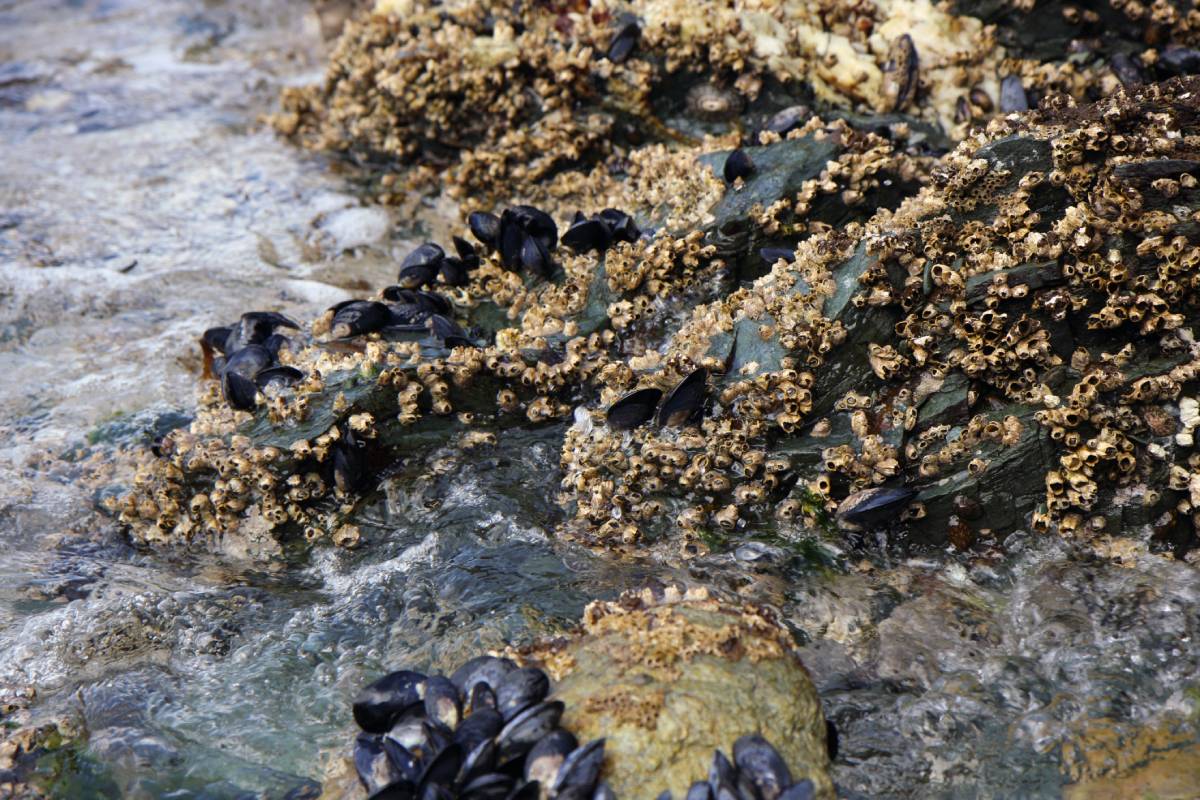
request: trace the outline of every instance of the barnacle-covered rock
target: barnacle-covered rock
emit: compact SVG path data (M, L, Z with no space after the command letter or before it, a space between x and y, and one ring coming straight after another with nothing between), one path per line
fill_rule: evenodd
M830 515L853 493L884 485L918 492L885 526L904 524L914 540L967 542L1026 524L1085 536L1112 529L1147 531L1177 549L1195 541L1192 520L1191 480L1190 431L1171 406L1200 369L1192 328L1198 316L1189 294L1196 263L1195 216L1200 210L1190 129L1198 113L1196 79L1183 79L1082 107L1063 96L1029 118L994 122L939 163L931 185L890 213L801 240L792 259L778 259L768 275L695 312L676 332L659 365L636 376L638 385L668 387L699 365L714 371L716 402L707 414L682 431L645 425L619 440L604 434L590 414L579 414L564 443L565 500L588 537L634 543L672 517L690 545L705 528L737 529L770 516L820 523L812 501ZM579 480L603 463L607 478L601 485Z
M682 799L693 782L704 776L716 748L733 753L735 742L746 733L758 733L775 746L795 780L811 779L817 798L834 797L827 769L826 728L815 688L793 650L792 636L766 609L722 602L704 590L671 586L624 595L616 601L591 603L586 610L581 630L564 638L521 650L520 657L540 663L555 679L554 697L567 704L562 724L582 740L605 737L605 780L619 797L655 797L666 788Z
M471 229L483 252L455 236L456 257L434 242L407 254L400 276L424 269L417 284L387 286L374 296L341 302L315 321L307 334L293 333L249 374L245 391L230 395L207 383L195 421L165 437L141 464L131 491L110 504L142 542L203 542L250 552L268 551L297 531L310 541L330 536L348 546L361 541L352 522L357 504L377 475L427 442L462 435L464 442L485 443L505 426L567 418L580 398L600 396L608 404L637 388L621 352L642 352L633 368L644 370L686 308L726 294L735 278L761 273L760 244L790 240L835 221L864 218L877 205L898 203L900 187L915 185L921 159L903 152L904 139L894 141L814 118L782 139L753 150L768 174L725 192L710 158L697 165L700 149L647 157L645 172L633 169L619 196L603 195L601 209L579 219L598 221L608 238L607 249L554 247L568 220L529 206L471 215ZM222 328L205 339L207 350L223 348L231 330ZM663 412L680 423L697 416L690 406ZM464 268L447 282L443 267L454 259ZM673 406L702 399L690 390L671 400ZM670 392L688 374L683 374L657 388ZM638 211L638 222L618 206Z

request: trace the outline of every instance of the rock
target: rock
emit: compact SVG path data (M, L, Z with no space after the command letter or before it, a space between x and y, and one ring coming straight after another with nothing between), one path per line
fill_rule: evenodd
M606 737L605 779L619 797L654 797L667 788L682 798L693 781L704 779L715 748L731 755L734 742L742 735L759 732L778 749L796 780L808 776L817 787L817 798L833 798L833 788L827 772L826 729L818 697L806 669L796 657L790 633L764 608L723 603L701 589L668 589L628 594L613 602L593 602L585 611L582 629L565 639L524 652L523 657L539 661L555 678L554 697L567 703L563 724L582 741Z

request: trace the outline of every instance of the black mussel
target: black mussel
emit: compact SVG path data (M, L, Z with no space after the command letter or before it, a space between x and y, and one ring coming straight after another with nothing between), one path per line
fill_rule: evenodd
M271 355L273 359L278 359L280 352L290 345L291 340L287 337L278 333L273 333L264 340L262 345Z
M1169 76L1182 75L1191 75L1200 72L1200 50L1176 46L1169 46L1159 52L1156 65L1160 71Z
M461 237L454 235L451 239L460 260L468 271L474 270L478 266L480 262L478 254L474 246Z
M368 796L367 800L414 800L416 797L416 788L412 783L405 781L398 781Z
M955 113L953 118L956 123L962 123L971 119L973 115L968 101L965 96L959 96L956 101L955 108Z
M508 210L522 230L540 241L548 252L553 252L556 248L558 240L557 226L550 215L533 206L525 205L517 205Z
M1140 66L1132 57L1125 53L1117 53L1112 56L1109 66L1124 88L1128 89L1142 85L1146 82L1146 75Z
M826 720L826 741L828 754L830 761L836 760L839 750L839 734L836 726L832 720Z
M806 778L796 783L789 787L780 795L778 800L814 800L816 795L815 786L811 780Z
M708 774L708 781L714 792L718 794L720 786L727 786L731 788L736 785L736 776L733 766L721 750L715 750Z
M428 783L417 788L416 793L412 796L417 800L456 800L453 791L449 788L436 783Z
M443 249L435 243L425 243L418 247L403 260L398 278L398 284L405 288L416 289L433 282L440 270L445 257Z
M366 477L366 464L365 445L356 439L347 427L331 449L331 465L334 487L343 494L349 494L358 488Z
M490 708L482 708L474 710L463 720L453 733L453 740L461 746L465 752L470 752L479 746L482 741L492 739L503 729L504 721L499 712Z
M233 330L232 327L225 326L223 327L214 327L206 329L203 333L201 339L203 344L209 348L218 351L222 353L226 353L225 347L228 339Z
M1028 97L1019 76L1015 75L1007 75L1001 82L999 104L1000 112L1006 114L1014 112L1023 112L1029 110L1029 104Z
M785 136L792 131L797 129L804 125L811 116L810 109L802 104L785 108L773 115L766 124L766 130Z
M273 385L287 387L293 385L304 378L304 373L295 367L287 366L275 366L260 371L255 377L255 383L261 390Z
M404 268L398 274L398 284L403 287L411 289L417 289L433 283L442 269L444 261L440 261L435 265L417 265Z
M741 798L734 787L722 783L715 791L715 800L748 800L745 798ZM753 800L753 798L748 799Z
M424 702L427 717L452 730L459 724L462 714L461 700L457 687L445 676L429 676L426 683Z
M490 688L498 685L503 677L518 667L511 659L487 655L474 658L461 665L451 676L451 680L464 696L473 698L474 687L479 683L486 683Z
M221 381L222 393L229 406L235 410L250 411L256 407L258 387L254 381L236 372L226 370L222 375Z
M517 785L505 800L539 800L541 795L539 782L534 781L527 781Z
M604 762L604 753L605 739L601 738L593 741L577 749L568 755L560 769L552 787L555 797L563 797L573 793L586 800L592 796Z
M261 345L251 344L236 351L223 360L219 367L223 395L230 407L236 410L251 410L256 406L258 386L255 382L255 377L270 366L273 360L271 354Z
M382 295L385 301L396 305L392 308L393 317L413 316L419 312L427 313L451 314L453 310L453 305L449 299L437 292L411 289L395 285L384 288ZM406 324L401 320L395 319L392 324Z
M607 412L606 417L609 428L619 431L631 430L653 419L658 403L662 396L661 390L654 388L645 388L626 395L612 404Z
M917 493L911 489L899 488L875 487L853 493L843 500L836 512L837 519L854 526L864 526L882 524L894 521L911 502Z
M389 735L384 735L381 740L382 746L402 780L412 783L417 781L422 771L420 761L412 752Z
M682 426L701 416L707 394L707 385L708 371L699 367L682 380L665 398L659 411L658 422L660 426L675 427Z
M509 720L528 707L543 700L549 692L550 686L549 679L542 670L532 667L528 667L510 671L495 688L497 708L505 720Z
M386 675L365 687L360 693L353 704L353 715L360 728L370 733L382 733L388 730L397 716L406 709L422 702L426 676L413 671L401 670Z
M452 786L455 779L459 773L464 757L462 748L457 743L451 743L436 753L432 759L427 763L418 783L418 794L428 785L435 785L445 787Z
M592 796L592 800L616 800L616 795L608 784L602 782L597 786L595 791Z
M450 348L461 347L475 347L473 343L459 325L441 314L432 314L429 319L432 334Z
M465 800L504 800L510 792L514 783L513 778L507 775L499 773L489 773L477 777L461 789L459 796Z
M384 737L411 752L423 754L434 749L430 743L422 706L418 704L410 707L398 715Z
M496 763L498 752L495 742L490 738L484 740L469 752L464 760L457 782L461 785L469 782L479 776L493 771Z
M498 248L502 265L509 270L519 269L521 261L521 251L527 235L521 228L513 216L509 211L504 211L501 220L498 241Z
M480 681L474 685L470 693L470 704L472 711L485 708L496 709L497 703L495 693L486 681Z
M728 183L733 183L739 178L744 180L755 172L755 166L747 153L740 148L734 150L727 156L723 168L723 178Z
M627 241L631 243L637 241L641 235L641 231L628 213L612 208L605 208L598 215L608 228L613 242Z
M428 330L428 322L432 312L415 303L396 303L389 306L391 318L388 324L384 330L399 333L416 333Z
M561 701L546 701L530 707L519 714L506 724L498 735L499 761L502 765L525 755L529 749L558 725L565 707Z
M225 360L222 370L223 374L236 374L251 380L260 372L270 366L274 362L271 354L263 345L251 344L231 353Z
M300 326L289 318L276 312L257 311L244 313L238 323L231 330L224 345L224 353L229 354L251 344L260 344L264 341L279 328L290 328L298 330Z
M331 335L335 338L346 338L376 332L389 324L392 319L390 309L383 303L375 301L365 301L360 300L338 305L331 323Z
M795 249L787 247L765 247L760 249L759 254L761 259L768 265L772 265L781 259L788 263L794 262L795 256Z
M672 794L669 790L665 790L657 796L656 800L672 800Z
M537 781L547 786L553 785L567 756L579 746L574 735L562 728L556 728L536 743L526 756L524 776L527 780Z
M481 243L491 249L498 249L500 230L500 219L496 215L485 212L472 212L468 218L468 224L473 236Z
M422 307L434 313L445 315L451 314L453 310L453 303L445 296L435 292L422 291L417 293L417 303Z
M390 785L403 778L390 759L383 746L380 737L364 733L357 736L353 759L360 782L370 794Z
M439 751L453 742L452 731L438 723L431 720L426 720L423 724L423 731L428 744L429 752L434 752Z
M993 112L993 104L990 96L982 87L973 87L968 94L968 98L971 104L980 109L983 113L987 114Z
M548 277L554 272L554 263L548 251L540 239L528 234L523 240L520 255L520 261L522 268L534 274L544 277Z
M713 795L710 785L704 781L697 781L690 786L686 796L685 800L712 800Z
M571 225L562 237L562 244L576 252L605 251L611 242L611 235L608 226L600 219L585 219Z
M762 736L754 734L741 737L734 744L734 761L738 769L739 775L749 778L762 800L777 800L784 790L792 784L791 773L782 757Z
M470 280L469 272L466 266L461 259L454 257L447 257L442 261L440 269L440 279L441 283L451 286L464 286L468 284Z
M909 34L902 34L891 43L888 55L888 60L884 67L885 79L884 91L892 100L891 112L900 111L914 98L919 81L919 60L913 40Z
M390 303L395 303L409 305L417 305L419 292L415 290L396 285L391 285L384 288L381 293L384 300Z
M436 268L445 257L445 253L442 247L433 242L426 242L415 249L404 258L401 264L401 270L413 267L431 267Z
M615 33L606 52L606 56L611 63L618 64L625 62L634 51L639 41L641 30L636 18L628 14L622 14L618 19Z

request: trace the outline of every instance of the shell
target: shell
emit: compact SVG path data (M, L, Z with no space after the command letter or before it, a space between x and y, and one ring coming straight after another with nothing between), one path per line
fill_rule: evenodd
M686 106L689 115L697 119L712 122L730 121L740 115L744 108L744 100L736 90L720 87L711 83L701 83L690 88L686 95Z
M609 408L606 415L608 425L610 429L620 431L633 429L653 419L655 410L662 395L661 389L653 388L645 388L626 395L614 403Z
M676 427L683 426L702 412L707 393L707 385L708 371L699 367L682 380L664 400L658 416L659 426Z

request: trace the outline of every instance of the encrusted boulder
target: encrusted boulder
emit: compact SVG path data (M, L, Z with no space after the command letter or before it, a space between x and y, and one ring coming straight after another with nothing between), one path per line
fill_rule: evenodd
M776 747L795 779L812 779L818 798L834 797L827 769L826 728L816 690L794 651L791 635L766 608L723 602L702 589L668 588L627 594L613 602L594 602L586 609L581 629L571 636L522 651L521 657L541 663L555 678L554 697L567 704L563 724L582 741L603 737L606 741L605 778L618 797L654 797L667 788L680 799L693 781L704 779L716 748L731 756L735 741L744 734L759 733Z

